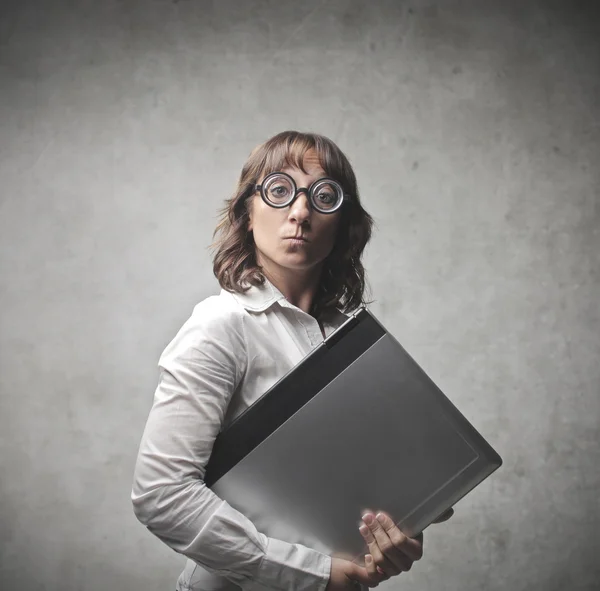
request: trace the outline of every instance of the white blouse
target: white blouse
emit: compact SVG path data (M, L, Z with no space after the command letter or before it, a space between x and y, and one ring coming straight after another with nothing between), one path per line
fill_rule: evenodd
M317 320L290 303L274 285L267 281L263 287L251 287L244 295L223 291L200 302L159 358L159 381L138 453L131 497L136 516L149 530L174 550L188 557L187 565L179 580L179 589L226 590L240 588L249 591L278 590L323 591L329 579L332 558L313 549L268 537L257 530L253 523L206 487L203 479L214 441L220 430L254 402L324 339ZM348 318L339 311L335 318L323 327L327 336Z

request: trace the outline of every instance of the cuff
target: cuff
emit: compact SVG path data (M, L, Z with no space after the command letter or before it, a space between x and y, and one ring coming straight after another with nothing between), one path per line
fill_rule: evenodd
M267 547L266 552L260 564L256 581L273 589L304 591L324 591L330 578L331 564L331 557L327 555L309 548L300 544L292 544L273 538L267 538Z

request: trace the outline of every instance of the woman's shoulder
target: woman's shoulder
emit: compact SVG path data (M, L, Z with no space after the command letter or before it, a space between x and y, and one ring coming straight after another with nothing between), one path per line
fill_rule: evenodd
M221 294L207 297L194 306L191 314L165 348L159 358L158 365L172 373L180 371L194 372L199 368L210 371L211 366L217 373L225 371L228 367L239 378L247 363L246 343L242 321L242 310L226 295Z
M243 310L232 295L232 294L222 289L218 295L211 295L200 301L194 306L190 318L190 320L204 324L219 326L235 324L239 325L243 314Z
M218 295L211 295L195 304L190 315L178 331L167 349L175 345L196 348L207 342L220 343L228 347L232 346L237 347L244 345L243 326L242 321L243 311L228 292L223 291Z

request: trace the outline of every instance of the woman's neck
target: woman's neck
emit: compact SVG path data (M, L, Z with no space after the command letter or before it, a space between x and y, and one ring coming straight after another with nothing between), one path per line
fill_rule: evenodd
M293 270L274 268L267 268L262 264L262 271L266 278L284 295L288 302L309 314L319 286L321 269L311 269L310 272L305 273Z

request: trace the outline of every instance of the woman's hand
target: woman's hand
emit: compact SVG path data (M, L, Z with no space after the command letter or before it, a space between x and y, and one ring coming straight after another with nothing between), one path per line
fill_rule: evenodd
M359 529L368 545L370 552L365 558L366 571L373 577L377 574L381 575L381 580L386 580L393 576L410 570L414 561L419 560L423 554L423 533L413 538L409 538L400 531L391 517L384 512L374 513L367 511L363 516L364 523ZM451 507L437 518L433 523L441 523L451 518L455 511Z
M378 573L383 576L382 580L386 580L391 577L410 570L414 561L420 560L423 554L423 533L419 534L416 538L410 538L401 532L389 515L383 512L379 512L376 517L372 512L366 512L363 516L363 524L359 529L368 545L370 553L365 556L365 563L367 571L372 576Z
M338 558L332 558L330 578L325 591L356 591L358 582L372 588L393 576L410 570L414 561L421 559L423 552L423 535L419 534L416 538L409 538L399 530L390 516L382 511L377 514L381 520L368 510L363 516L363 520L370 523L359 528L369 547L370 553L365 556L365 568L353 562ZM449 509L432 523L440 523L449 519L454 513L453 509Z

